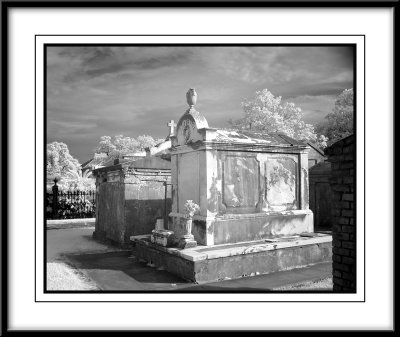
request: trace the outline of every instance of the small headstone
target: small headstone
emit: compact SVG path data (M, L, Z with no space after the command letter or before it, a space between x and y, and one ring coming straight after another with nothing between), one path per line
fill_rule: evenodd
M156 222L155 230L164 230L164 219L157 219Z

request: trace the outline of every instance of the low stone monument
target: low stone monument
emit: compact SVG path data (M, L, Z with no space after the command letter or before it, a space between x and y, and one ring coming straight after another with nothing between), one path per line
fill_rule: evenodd
M152 231L151 240L151 242L164 247L171 246L174 244L174 233L171 231L163 229L156 229Z
M169 215L173 220L168 229L174 233L176 247L166 248L152 245L148 237L144 236L130 238L137 243L137 253L141 259L151 261L156 266L160 266L187 279L197 282L203 282L272 272L330 260L331 254L331 235L313 232L313 212L309 209L308 192L308 145L281 134L266 134L209 127L206 118L194 108L198 97L195 89L189 89L186 96L189 107L178 122L175 135L171 137L172 146L170 150L171 159L172 211ZM199 205L198 212L190 218L191 229L189 233L185 203L190 200ZM198 245L184 245L182 239L188 239L191 234Z
M164 247L171 246L174 244L174 233L171 231L164 229L164 219L157 219L156 222L155 228L152 232L151 237L151 242L160 245Z
M167 224L171 207L171 189L170 182L171 178L170 159L159 156L152 156L132 161L127 161L110 166L95 169L93 173L96 178L96 217L95 230L93 234L94 238L101 240L109 240L119 245L129 247L131 246L130 236L134 235L149 234L153 228L157 218L162 218Z

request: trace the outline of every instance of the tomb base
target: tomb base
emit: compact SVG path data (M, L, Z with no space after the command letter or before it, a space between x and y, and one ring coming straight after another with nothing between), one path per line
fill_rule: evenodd
M197 246L197 242L194 240L194 236L192 235L184 235L183 237L179 239L177 246L178 248L183 249L193 248Z
M151 242L150 235L133 236L129 238L136 243L136 254L138 258L152 264L158 268L162 268L189 281L197 283L203 283L270 273L302 267L313 264L332 261L332 236L325 233L305 233L305 234L254 241L210 246L198 246L193 248L181 249L174 247L162 247Z
M311 210L274 211L245 214L226 214L221 216L209 217L195 215L193 219L193 226L191 231L198 245L212 246L217 245L260 240L278 236L289 236L307 232L314 232L314 227L313 214ZM171 212L169 215L173 218L180 219L184 219L184 214ZM175 235L179 235L179 227L174 227ZM179 223L179 219L175 222Z

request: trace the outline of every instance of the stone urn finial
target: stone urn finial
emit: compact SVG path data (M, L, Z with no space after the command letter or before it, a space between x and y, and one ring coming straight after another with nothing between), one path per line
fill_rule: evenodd
M197 101L197 94L195 90L195 88L190 88L186 94L186 96L187 102L191 109L196 103Z

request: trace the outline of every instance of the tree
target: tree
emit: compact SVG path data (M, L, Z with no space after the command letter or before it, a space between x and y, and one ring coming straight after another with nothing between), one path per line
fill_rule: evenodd
M353 126L354 112L353 98L354 96L352 87L351 89L346 89L341 93L337 97L333 111L326 116L326 120L318 125L316 129L318 133L326 135L329 139L329 144L331 144L338 140L351 134L354 132L354 124Z
M67 174L67 177L72 180L80 181L84 181L84 180L93 178L93 176L92 172L88 171L82 172L82 170L78 169L80 170L69 170Z
M148 147L152 147L161 142L165 140L164 139L160 139L156 140L152 137L148 135L142 135L137 137L137 141L139 144L139 148L143 150Z
M47 176L62 177L66 177L69 171L76 171L80 169L80 165L77 159L73 158L69 151L68 147L65 143L59 142L53 142L48 144L47 145Z
M134 152L143 151L146 147L150 147L154 146L164 140L160 139L156 140L152 137L147 135L142 135L136 138L126 137L122 135L116 135L113 140L110 136L102 136L100 139L99 146L95 148L95 153L106 153L108 157L113 158L118 158L125 154Z
M69 170L65 178L60 182L59 186L61 190L80 190L78 191L95 190L95 179L93 176L92 172L88 171L83 172L79 169L77 170Z
M107 157L111 153L116 150L116 147L113 143L112 145L112 141L111 137L107 136L102 136L100 139L99 145L95 150L96 153L103 153L107 154Z
M255 97L242 102L242 106L245 116L241 119L234 121L230 121L231 126L240 130L249 130L270 133L282 133L295 139L311 141L317 143L322 147L326 147L326 137L322 136L318 136L314 129L313 125L305 123L302 118L304 114L299 107L296 107L294 103L287 102L283 103L281 97L276 97L267 89L256 92Z

